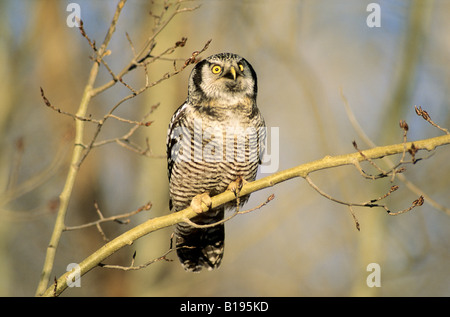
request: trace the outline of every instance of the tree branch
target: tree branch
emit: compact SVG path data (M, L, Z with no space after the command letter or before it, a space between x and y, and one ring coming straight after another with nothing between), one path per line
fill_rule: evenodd
M240 189L239 195L243 196L277 184L296 177L306 178L310 173L321 170L346 165L355 165L355 162L378 159L387 156L398 154L402 154L406 151L414 150L416 152L420 150L432 151L439 146L450 144L450 135L447 135L416 141L372 148L367 150L336 156L327 156L321 159L294 167L246 184ZM89 256L80 263L81 275L85 274L100 264L104 260L123 247L131 244L138 239L154 231L183 222L197 215L197 213L190 207L181 211L164 216L151 219L133 228L114 239ZM67 287L67 278L71 272L67 272L57 279L54 285L50 286L43 294L45 296L59 296ZM236 199L235 193L228 191L212 197L212 203L211 208L214 208ZM203 212L207 211L209 207L203 206Z
M83 147L79 145L83 143L85 121L81 120L76 120L75 125L75 142L70 166L64 187L60 195L60 204L54 228L47 250L41 277L36 291L36 295L42 294L49 284L50 276L52 270L57 247L59 243L61 235L65 227L64 222L69 202L79 167L78 163L82 157L83 151ZM104 40L100 48L96 52L96 60L91 69L76 116L79 117L85 117L87 112L88 106L92 96L92 89L98 73L100 65L100 60L102 59L111 38L115 30L118 18L126 0L121 0L118 4L113 18Z
M431 196L426 193L420 188L406 178L406 176L401 174L397 174L396 177L405 184L408 189L412 192L418 195L423 196L426 203L430 205L434 208L441 211L447 213L445 214L450 215L450 208L446 207L434 200ZM365 133L361 126L356 119L354 114L349 105L348 101L344 95L342 90L342 88L340 92L344 107L346 111L348 117L353 127L365 144L370 147L375 147L377 146ZM416 114L420 116L432 125L436 127L441 130L447 134L449 134L448 130L442 128L432 121L428 113L421 108L416 106L415 108ZM391 168L394 168L394 163L387 157L384 159Z

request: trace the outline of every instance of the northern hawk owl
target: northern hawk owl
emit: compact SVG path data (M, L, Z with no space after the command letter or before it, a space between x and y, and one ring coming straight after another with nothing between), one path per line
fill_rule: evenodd
M209 57L197 63L190 74L187 99L174 113L170 122L167 141L167 152L169 187L169 207L173 213L191 206L194 199L206 194L210 197L225 192L230 184L238 180L244 181L252 181L256 179L257 168L260 163L265 139L265 122L256 104L257 88L256 73L248 61L238 55L230 53L220 53ZM204 267L210 270L218 267L222 260L224 249L224 223L202 228L184 222L176 225L175 234L177 253L181 263L186 271L198 272ZM225 210L236 207L235 201L196 215L191 221L200 226L210 225L224 218ZM240 197L241 206L248 200L248 196Z

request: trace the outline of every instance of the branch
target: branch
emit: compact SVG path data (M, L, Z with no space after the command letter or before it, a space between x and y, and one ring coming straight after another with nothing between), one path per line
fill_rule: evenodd
M168 254L176 250L176 249L171 248L167 251L161 256L157 258L147 262L141 265L137 266L134 265L136 254L136 252L134 252L130 266L126 267L118 265L111 265L107 264L99 263L99 266L103 268L115 269L124 270L122 271L139 270L145 268L152 264L162 260L169 261L173 261L166 257Z
M56 252L64 226L64 222L69 202L75 181L79 168L78 163L82 157L83 151L83 147L78 145L83 143L85 121L80 120L76 120L75 125L75 136L74 147L70 166L64 187L60 195L60 204L53 232L48 246L39 284L36 291L37 295L42 294L49 284L50 276L52 270ZM114 33L119 16L126 0L121 0L118 4L113 18L104 40L100 48L96 52L97 59L91 68L87 83L84 90L81 101L76 114L77 117L85 117L86 115L89 103L92 97L92 89L98 73L100 65L99 60L102 59L113 33Z
M450 144L450 135L446 135L417 141L372 148L367 150L362 151L363 155L359 152L349 154L334 156L327 156L321 159L307 163L282 171L252 182L246 183L240 190L239 194L243 196L257 191L297 177L306 178L310 173L321 170L346 165L355 165L355 162L377 159L390 155L401 154L414 148L414 151L424 150L431 151L440 146ZM131 245L136 240L150 233L166 227L168 227L195 217L197 213L189 207L181 211L164 216L150 219L124 233L103 246L80 263L81 275L85 274L97 266L118 250L127 245ZM43 296L59 296L67 287L67 278L71 272L66 272L50 287L44 292ZM232 191L227 191L212 198L211 208L218 207L237 198ZM202 205L205 213L209 208Z
M102 213L96 201L94 205L99 218L98 220L88 223L80 225L74 226L65 226L64 231L69 231L82 229L87 228L92 226L96 226L98 230L103 237L105 241L110 241L107 239L100 226L101 223L114 221L122 224L126 224L130 222L129 218L128 220L123 221L119 219L128 218L145 210L150 210L152 206L150 202L143 206L142 206L135 210L131 212L118 215L105 218Z
M422 117L425 120L435 127L444 132L447 134L450 134L450 133L448 130L448 129L443 128L438 125L433 121L432 121L430 116L427 111L423 110L419 105L419 107L415 106L415 111L417 115Z
M441 211L447 213L445 214L450 215L450 208L444 206L436 201L430 196L427 194L420 188L410 181L402 174L399 174L395 176L405 184L408 189L412 192L416 194L424 197L425 202L432 206L434 208ZM356 119L355 116L350 107L348 101L344 95L342 89L341 89L340 93L343 100L343 104L345 108L348 117L353 127L358 134L367 146L371 147L375 147L377 146L365 133L361 126ZM428 113L421 108L416 106L415 108L416 114L420 116L428 122L434 126L441 130L447 134L449 134L448 130L442 128L432 121ZM387 157L383 159L388 163L388 164L392 169L394 167L394 163Z
M167 73L157 80L151 83L146 83L146 85L137 91L135 91L131 94L123 98L113 106L109 112L100 120L92 122L97 123L97 127L91 140L87 146L81 143L77 143L84 148L84 152L77 164L79 167L81 164L93 148L96 141L103 126L108 118L114 117L117 119L118 117L113 115L113 113L120 105L142 93L148 89L178 74L184 70L189 65L197 62L197 56L206 50L209 46L211 40L208 40L200 51L194 51L181 68L173 70L173 72ZM148 126L152 123L146 122L140 125ZM56 109L52 105L51 108ZM95 91L92 91L93 96ZM47 101L45 101L48 107ZM79 117L84 117L82 116L76 116Z
M101 86L93 89L93 94L94 96L104 91L113 86L116 82L121 80L126 74L138 66L143 65L147 65L147 63L143 63L149 58L152 57L151 54L152 51L155 46L155 39L174 17L179 14L185 12L192 11L198 8L198 6L190 8L181 8L182 3L187 1L182 0L178 0L175 5L174 9L167 18L163 20L164 16L168 13L168 6L162 11L160 15L153 15L156 19L155 26L151 35L145 42L142 48L136 54L135 49L130 40L129 36L127 36L128 40L131 44L131 48L134 54L134 58L116 75L112 75L113 79ZM160 56L152 58L152 62L160 58ZM177 42L176 46L182 46L181 42Z

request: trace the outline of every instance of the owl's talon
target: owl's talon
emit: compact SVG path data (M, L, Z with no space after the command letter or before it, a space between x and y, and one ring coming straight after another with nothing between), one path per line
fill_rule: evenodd
M208 193L204 193L202 194L196 195L192 200L190 206L197 214L199 214L203 212L203 209L202 204L206 205L209 209L210 208L212 204L212 200Z
M248 183L242 176L239 176L236 180L232 182L228 185L227 190L229 190L233 192L236 196L238 195L241 189L244 185Z

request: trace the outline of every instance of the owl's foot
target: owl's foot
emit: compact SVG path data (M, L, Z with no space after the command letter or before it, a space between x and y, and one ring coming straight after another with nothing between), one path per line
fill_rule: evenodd
M209 209L210 208L212 204L212 200L208 193L204 193L202 194L196 195L192 200L190 206L197 214L199 214L203 212L203 209L202 204L206 205Z
M227 190L229 190L233 192L236 196L238 196L241 189L244 185L248 183L242 176L239 176L236 180L232 182L228 185Z

